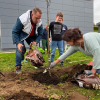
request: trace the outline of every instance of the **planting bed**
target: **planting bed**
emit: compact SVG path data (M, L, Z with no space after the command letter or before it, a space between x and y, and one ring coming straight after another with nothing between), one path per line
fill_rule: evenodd
M5 77L1 75L0 78L0 96L3 96L0 98L4 98L4 100L50 100L52 99L49 98L54 98L51 100L55 100L53 99L62 100L89 100L87 96L84 96L80 93L74 91L73 88L75 87L80 88L73 83L71 83L71 81L75 73L75 72L79 72L80 70L89 69L89 66L85 65L87 64L81 65L77 65L70 66L58 68L56 69L54 68L52 69L48 72L44 74L43 73L43 69L40 69L33 72L31 71L23 71L23 73L22 75L18 75L14 72L4 72ZM60 93L56 92L58 91L62 92Z

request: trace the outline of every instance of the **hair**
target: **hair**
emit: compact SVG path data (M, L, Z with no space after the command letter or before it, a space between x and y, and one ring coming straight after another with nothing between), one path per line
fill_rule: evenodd
M58 12L56 16L63 17L63 13L62 12Z
M42 13L42 12L40 8L38 7L36 7L31 11L36 14L38 11L41 15Z
M77 40L82 38L83 36L80 30L78 29L80 28L73 28L75 29L70 29L66 30L62 37L63 40L68 42L69 41L72 39L74 40L74 42Z

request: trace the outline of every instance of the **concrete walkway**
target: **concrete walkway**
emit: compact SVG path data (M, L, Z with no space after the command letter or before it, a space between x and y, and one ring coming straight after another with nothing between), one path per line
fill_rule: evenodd
M11 52L0 52L0 54L11 53L16 53L13 51Z

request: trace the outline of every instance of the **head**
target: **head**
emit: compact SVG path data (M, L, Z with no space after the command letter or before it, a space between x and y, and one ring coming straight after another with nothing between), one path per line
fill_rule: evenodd
M46 24L45 28L47 31L48 26Z
M82 32L78 29L80 28L73 28L75 29L70 29L66 30L63 36L62 37L63 40L66 41L68 41L66 42L72 46L75 45L76 41L82 38L84 36L80 33Z
M62 12L58 12L56 16L56 22L58 22L62 23L63 21L63 13Z
M36 7L32 10L31 17L32 21L35 25L38 21L39 23L40 17L41 19L42 11L39 9L41 8Z

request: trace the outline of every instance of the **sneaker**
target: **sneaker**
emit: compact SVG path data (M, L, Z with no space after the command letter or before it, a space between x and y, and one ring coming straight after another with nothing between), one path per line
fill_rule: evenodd
M63 67L64 65L65 64L61 62L60 66Z
M16 72L17 74L21 74L22 73L21 70L21 66L16 66Z
M24 59L25 60L20 61L24 63L25 63L29 62L28 61Z

